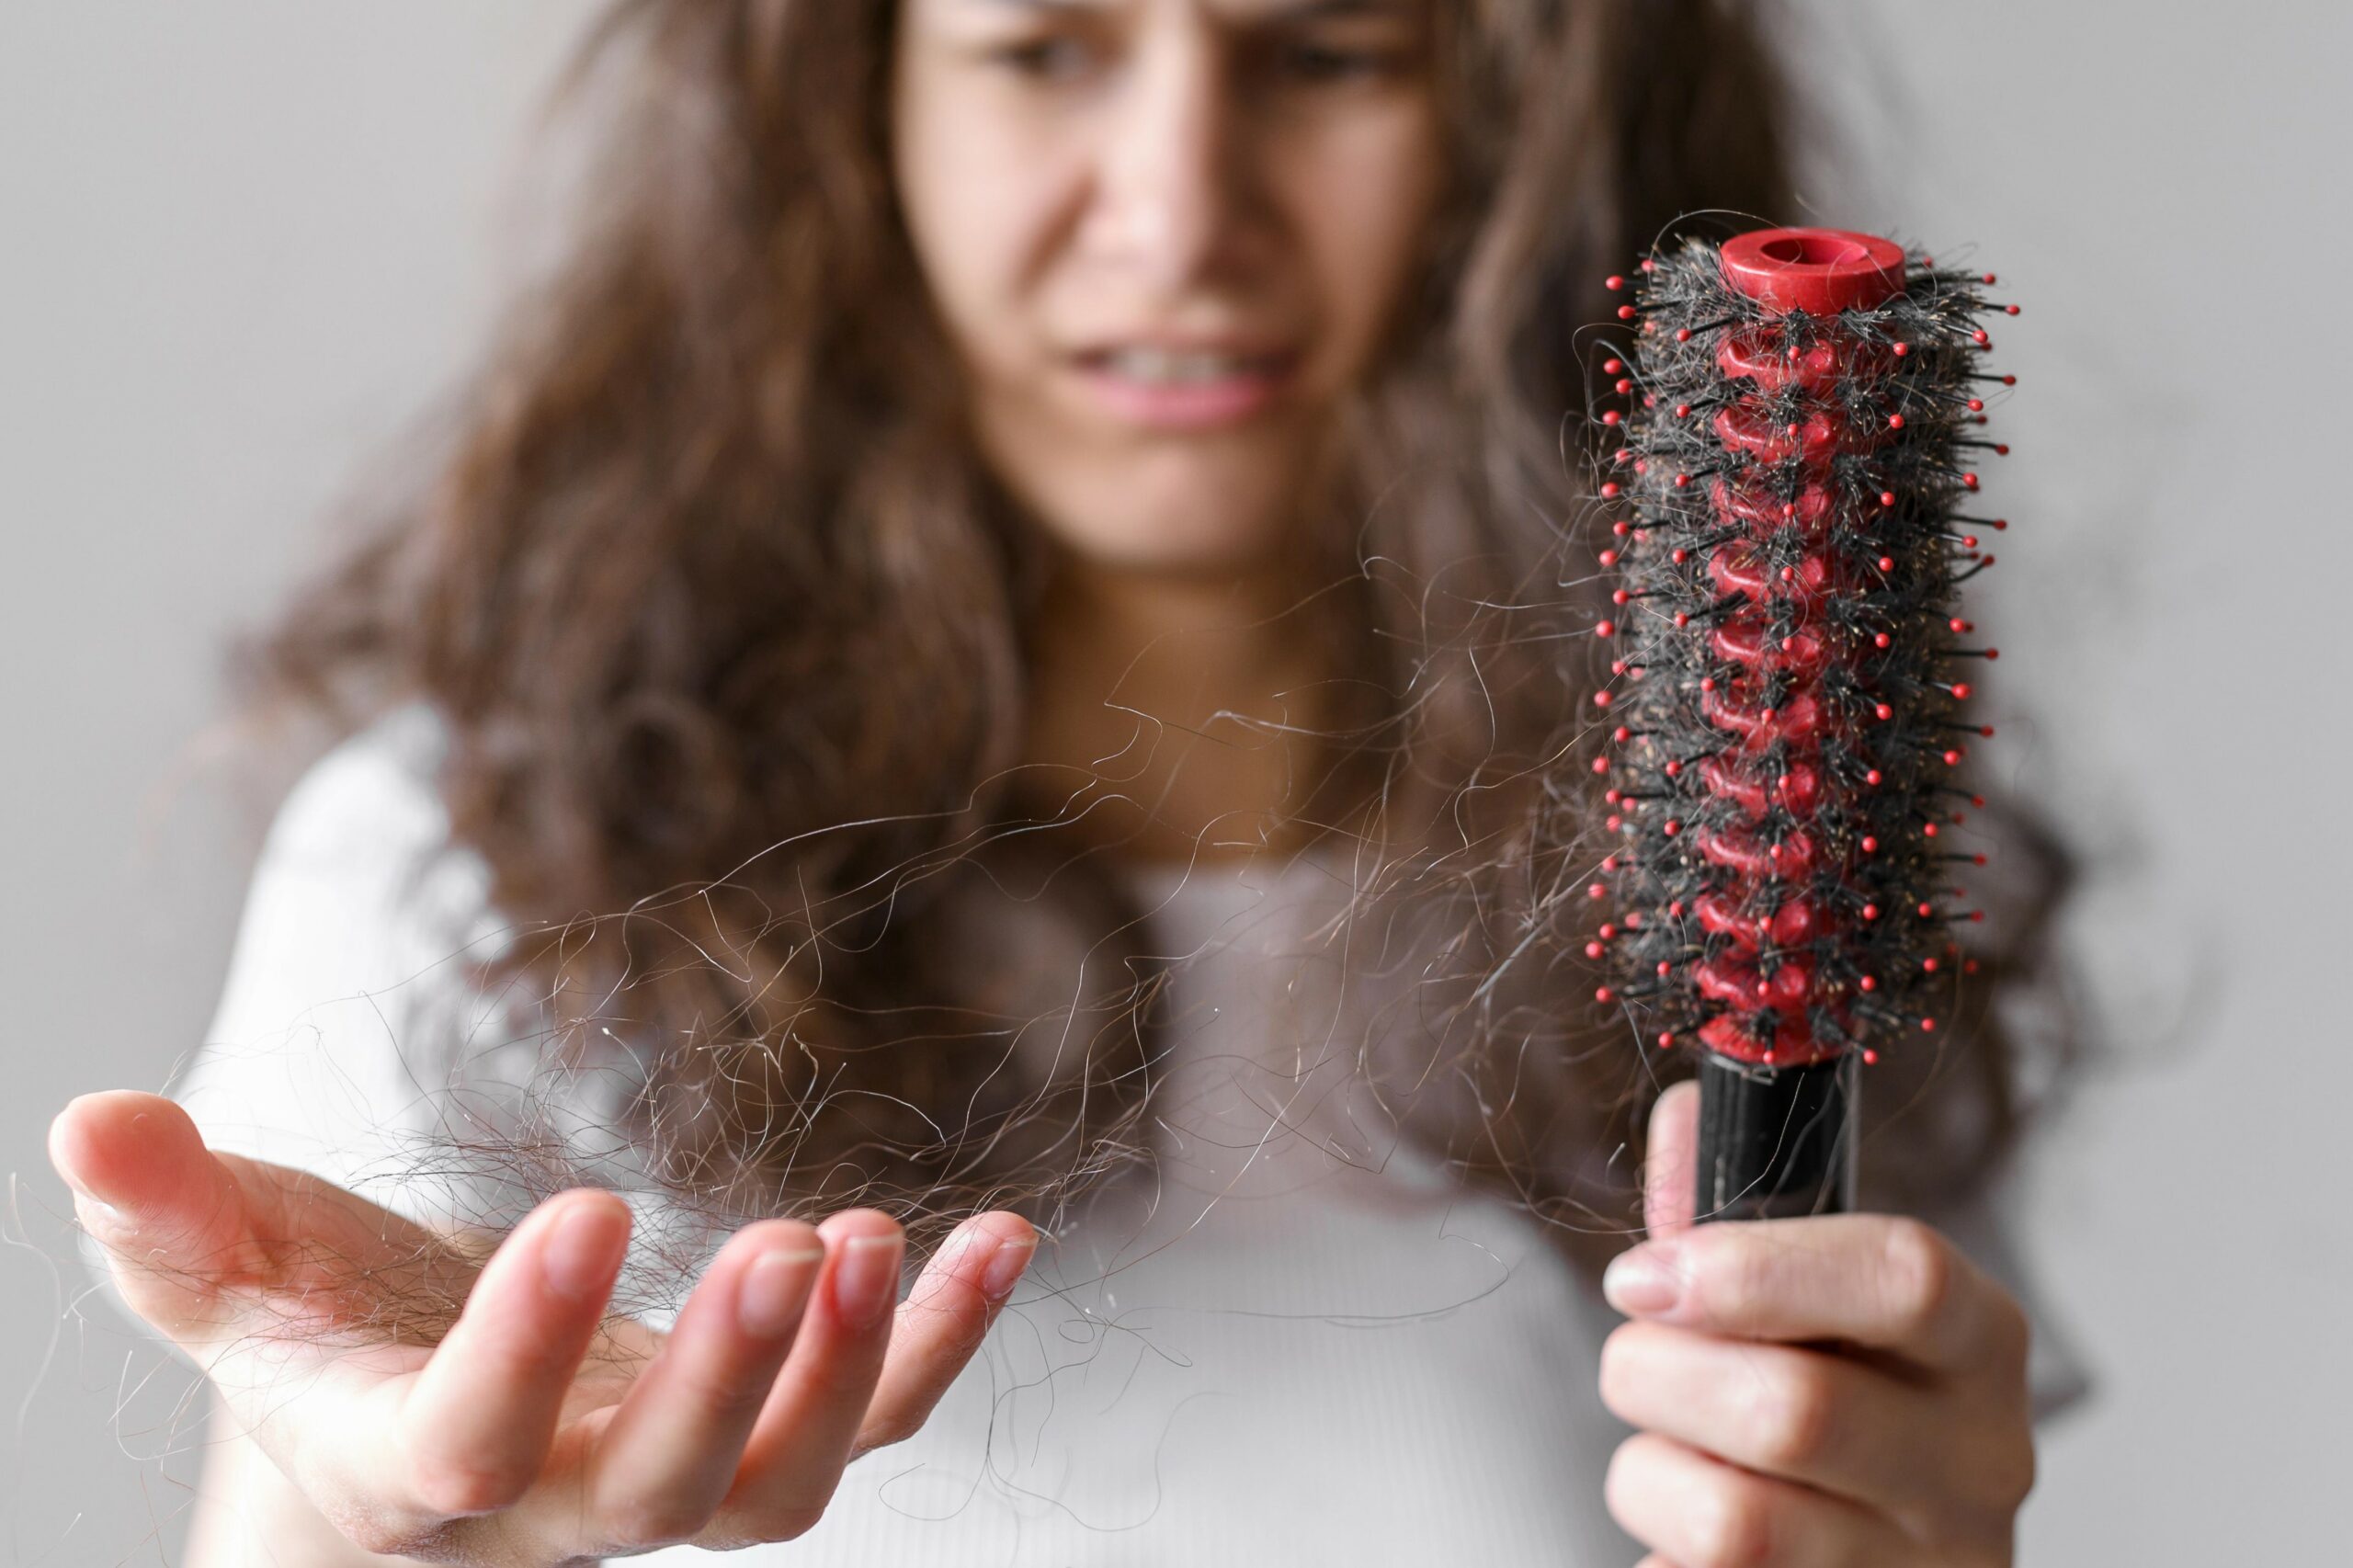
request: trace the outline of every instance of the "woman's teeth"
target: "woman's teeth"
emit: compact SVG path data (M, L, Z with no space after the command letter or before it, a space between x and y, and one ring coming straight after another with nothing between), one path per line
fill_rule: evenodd
M1270 366L1266 358L1202 351L1173 351L1149 347L1135 347L1111 351L1103 360L1106 369L1124 379L1144 384L1171 385L1207 383L1265 372Z

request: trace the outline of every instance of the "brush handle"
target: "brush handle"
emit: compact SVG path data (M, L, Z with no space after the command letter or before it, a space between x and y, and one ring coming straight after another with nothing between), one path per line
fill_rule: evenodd
M1799 1068L1764 1068L1712 1052L1699 1054L1700 1095L1695 1218L1699 1221L1777 1218L1849 1211L1854 1208L1855 1158L1859 1082L1852 1054Z

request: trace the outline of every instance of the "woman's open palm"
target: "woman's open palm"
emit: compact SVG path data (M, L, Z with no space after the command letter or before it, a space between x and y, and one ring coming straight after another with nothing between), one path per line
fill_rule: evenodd
M977 1215L950 1237L894 1316L904 1243L897 1224L872 1210L838 1212L816 1227L778 1219L747 1225L717 1254L666 1335L606 1314L631 1229L628 1207L608 1192L567 1191L538 1206L484 1263L403 1217L304 1173L208 1150L184 1110L152 1095L111 1091L77 1099L53 1123L50 1149L86 1228L107 1249L124 1301L203 1368L226 1411L334 1527L365 1551L457 1562L559 1563L687 1541L716 1548L796 1537L817 1522L850 1458L914 1433L977 1346L1035 1249L1035 1232L1008 1212ZM400 1333L388 1304L437 1298L464 1302L446 1334Z

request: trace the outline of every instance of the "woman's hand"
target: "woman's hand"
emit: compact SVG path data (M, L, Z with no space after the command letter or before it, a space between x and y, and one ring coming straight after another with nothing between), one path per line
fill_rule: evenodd
M1614 1261L1604 1279L1608 1300L1631 1318L1604 1345L1599 1379L1604 1403L1642 1431L1617 1450L1606 1484L1612 1517L1654 1551L1640 1568L1998 1568L2012 1562L2014 1517L2034 1476L2026 1371L2029 1326L2018 1305L1932 1229L1910 1219L1860 1215L1691 1225L1698 1089L1688 1083L1670 1091L1656 1110L1646 1176L1647 1243Z
M951 1237L895 1314L904 1237L882 1213L846 1210L814 1228L780 1219L747 1225L718 1253L667 1335L602 1326L631 1227L627 1206L605 1192L569 1191L537 1207L478 1270L435 1235L342 1189L294 1171L209 1151L181 1108L153 1096L108 1092L76 1099L51 1127L51 1157L76 1194L80 1220L108 1252L124 1301L203 1367L228 1412L323 1516L359 1548L443 1562L555 1564L686 1541L720 1548L798 1536L816 1522L851 1457L913 1434L975 1348L1034 1251L1035 1232L1007 1212L978 1215ZM463 1298L462 1312L433 1344L364 1322L406 1286Z

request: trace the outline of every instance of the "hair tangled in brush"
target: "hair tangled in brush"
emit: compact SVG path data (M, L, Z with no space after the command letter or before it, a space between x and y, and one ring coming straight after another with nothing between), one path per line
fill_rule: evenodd
M1613 975L1600 997L1623 1004L1661 1047L1683 1041L1752 1063L1802 1065L1931 1030L1955 972L1976 968L1953 937L1954 923L1983 920L1953 878L1986 856L1952 846L1972 795L1954 779L1972 737L1994 732L1961 716L1979 648L1957 608L1959 585L1994 563L1976 530L2006 525L1960 512L1977 487L1973 454L2007 449L1981 438L1986 387L2009 381L1982 369L1985 327L1991 276L1938 267L1881 241L1887 270L1845 309L1796 309L1737 283L1729 248L1694 238L1645 260L1624 320L1640 324L1616 387L1631 403L1599 416L1623 434L1604 494L1624 504L1603 562L1618 569L1611 684L1594 697L1612 721L1610 752L1597 763L1613 844L1592 896L1615 899L1595 945Z

